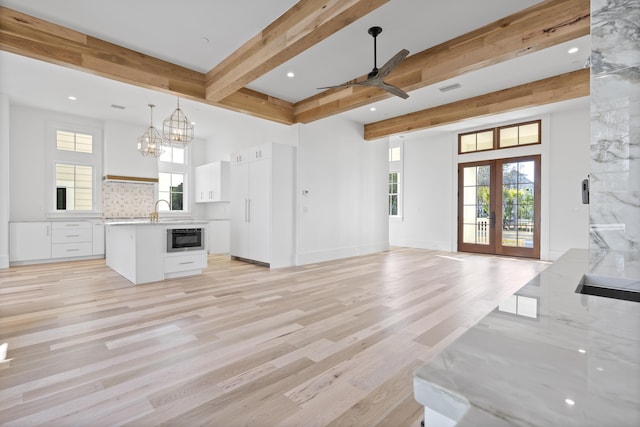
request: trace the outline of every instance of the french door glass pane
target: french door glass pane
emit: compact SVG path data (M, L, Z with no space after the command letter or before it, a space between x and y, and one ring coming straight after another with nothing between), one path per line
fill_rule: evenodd
M533 244L534 204L534 185L535 181L534 170L534 161L504 163L502 170L502 246L532 248Z
M462 242L467 243L489 245L489 198L490 194L489 185L489 166L464 167L463 172L463 231Z

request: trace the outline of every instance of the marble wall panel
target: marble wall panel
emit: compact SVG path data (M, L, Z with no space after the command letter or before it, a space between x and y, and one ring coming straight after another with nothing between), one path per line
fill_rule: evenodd
M604 268L621 272L620 261L637 262L640 245L640 24L640 0L591 0L591 106L590 231L591 270ZM612 254L621 251L627 254Z

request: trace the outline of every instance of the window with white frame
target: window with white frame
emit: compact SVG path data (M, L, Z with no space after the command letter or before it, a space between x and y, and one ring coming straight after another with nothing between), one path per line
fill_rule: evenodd
M58 213L84 213L98 211L100 166L101 156L100 132L95 129L85 129L81 126L49 124L50 132L54 141L50 146L50 151L52 160L51 171L53 178L53 184L49 193L51 202L50 211Z
M174 211L183 212L188 211L187 196L186 179L188 167L186 148L178 147L165 147L165 151L159 158L159 168L158 199L166 201L168 203L158 203L158 211Z
M390 217L399 217L401 214L401 186L402 150L401 141L398 140L389 142L389 147L388 196L388 213Z

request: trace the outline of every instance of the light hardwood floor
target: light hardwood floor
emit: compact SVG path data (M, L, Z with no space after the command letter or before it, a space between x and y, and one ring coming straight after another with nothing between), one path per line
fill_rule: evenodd
M413 399L412 372L549 264L539 261L423 250L394 248L388 252L293 268L273 270L212 255L204 275L135 286L105 266L104 259L17 267L0 270L0 343L9 342L8 362L0 363L0 425L17 426L49 425L54 426L174 425L243 426L418 426L423 410Z

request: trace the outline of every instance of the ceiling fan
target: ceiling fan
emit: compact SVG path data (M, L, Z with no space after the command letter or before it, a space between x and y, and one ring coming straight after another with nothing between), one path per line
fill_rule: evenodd
M319 89L326 89L357 86L367 86L380 88L392 94L405 99L410 96L398 87L386 83L382 80L409 54L409 50L403 49L397 53L379 69L377 67L377 45L376 43L377 37L382 31L381 27L375 26L368 29L368 33L374 38L374 67L368 75L366 80L358 82L354 81L338 85L318 88Z

